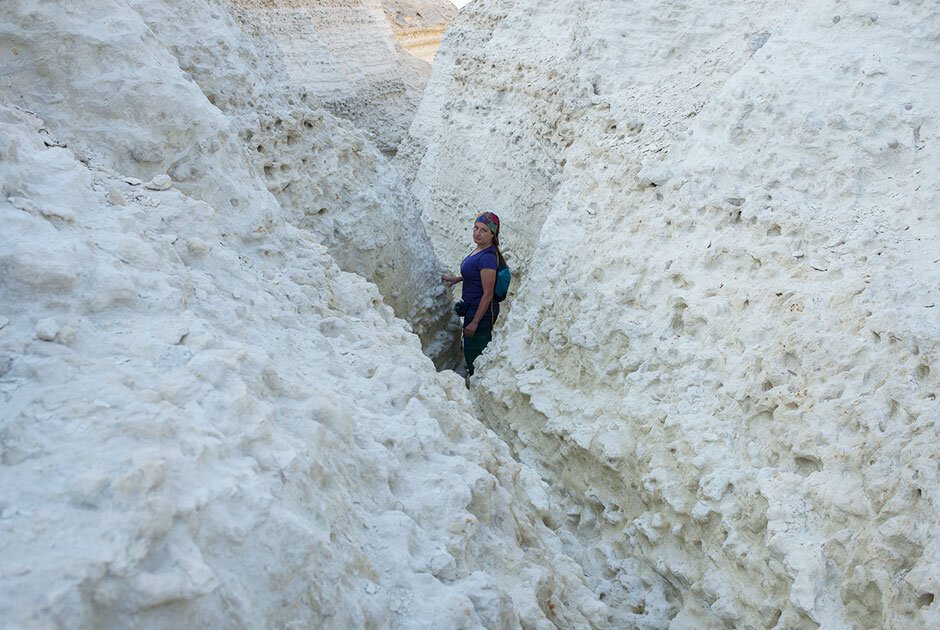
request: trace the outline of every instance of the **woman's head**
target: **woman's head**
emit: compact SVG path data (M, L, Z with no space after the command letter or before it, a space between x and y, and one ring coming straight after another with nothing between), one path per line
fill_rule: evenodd
M494 213L490 212L483 212L476 217L474 225L473 235L474 241L478 246L487 247L494 245L498 247L499 243L498 236L500 224L498 216Z

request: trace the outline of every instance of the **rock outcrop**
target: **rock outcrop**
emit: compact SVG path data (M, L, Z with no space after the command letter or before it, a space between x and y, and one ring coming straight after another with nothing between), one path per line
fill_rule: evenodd
M503 218L503 241L523 279L473 381L479 407L521 460L554 479L550 513L570 516L552 524L561 535L589 544L574 552L602 594L618 579L616 559L639 559L663 578L673 628L923 628L940 626L940 509L937 495L940 358L940 148L937 34L939 14L930 2L642 3L480 0L462 9L439 51L427 94L400 156L440 258L454 266L465 252L469 220L477 210L493 210Z
M464 383L450 372L437 373L407 323L395 317L374 284L339 268L319 239L373 237L366 208L380 201L390 248L399 233L418 233L398 214L404 193L377 151L353 127L278 84L267 66L279 60L241 30L218 2L105 2L74 4L10 0L0 7L0 51L6 80L0 101L0 451L0 617L5 627L237 627L408 628L585 626L603 624L606 611L541 515L544 487L533 472L512 460L505 445L473 418ZM305 215L274 177L288 178L293 186L322 186L337 237ZM308 155L307 182L294 162Z
M99 156L119 172L145 180L166 173L181 191L231 215L232 234L265 234L280 217L254 224L256 215L246 209L269 206L271 191L293 226L314 232L344 270L360 274L377 285L386 303L413 325L429 355L443 365L451 359L454 335L445 330L452 317L449 298L440 287L438 268L416 208L402 180L370 142L348 122L330 115L319 100L285 72L282 51L263 30L236 26L243 13L230 18L223 3L192 2L178 5L137 1L102 5L88 12L65 8L62 20L38 8L31 20L19 18L19 5L11 5L5 49L11 100L37 113L57 136ZM50 61L46 51L55 48L77 60L92 60L72 65ZM125 40L139 41L152 59L144 66ZM84 35L74 39L61 26L66 18ZM111 23L98 42L99 20ZM127 115L113 121L115 110ZM171 84L159 85L153 75Z
M443 30L449 4L429 1L416 5L412 2L399 2L390 6L395 12L387 16L388 6L380 0L331 1L295 0L288 2L272 2L265 0L233 0L242 11L248 27L259 36L267 37L280 54L285 72L292 83L318 99L332 113L348 120L368 133L372 142L386 155L394 154L412 119L431 71L428 63L406 52L399 43L399 37L409 38L395 18L408 24L410 15L427 5L428 20L412 20L416 26Z
M456 7L446 0L383 0L382 6L399 43L406 52L428 63L432 64L444 32L456 13Z

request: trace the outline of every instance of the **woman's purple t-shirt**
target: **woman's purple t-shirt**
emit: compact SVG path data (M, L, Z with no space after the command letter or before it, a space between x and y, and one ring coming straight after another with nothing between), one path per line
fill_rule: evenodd
M464 327L472 322L483 295L483 290L480 270L485 269L498 270L498 264L496 250L493 246L482 251L466 257L463 262L460 269L463 278L462 289L462 300L468 304L468 310L464 317ZM493 299L478 325L478 330L484 330L492 328L494 322L499 312L499 304Z

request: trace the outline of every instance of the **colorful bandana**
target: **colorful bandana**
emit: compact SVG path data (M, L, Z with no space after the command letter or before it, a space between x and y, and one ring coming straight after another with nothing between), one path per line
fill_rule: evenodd
M491 230L494 235L498 235L500 223L498 216L494 213L490 212L483 212L477 216L475 222L483 223L485 225Z

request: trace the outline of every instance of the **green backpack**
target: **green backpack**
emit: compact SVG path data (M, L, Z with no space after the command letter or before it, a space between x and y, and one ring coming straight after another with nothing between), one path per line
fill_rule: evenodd
M505 300L507 296L511 280L511 272L505 260L501 254L497 251L498 264L497 271L497 275L494 292L494 298L496 302L501 302Z

